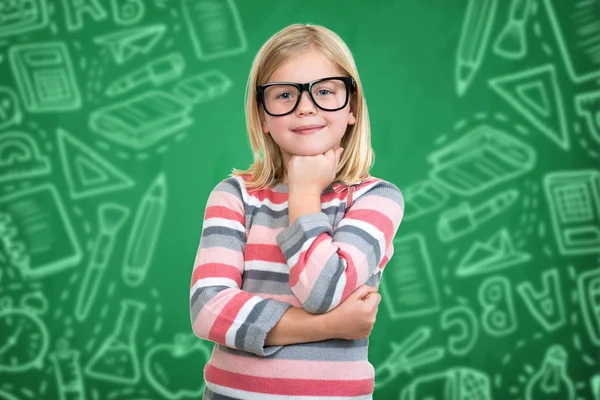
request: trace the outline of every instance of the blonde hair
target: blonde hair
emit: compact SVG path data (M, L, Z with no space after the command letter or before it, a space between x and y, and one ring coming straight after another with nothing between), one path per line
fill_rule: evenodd
M340 159L335 180L350 185L358 182L367 174L374 161L374 153L371 146L370 125L367 107L357 69L349 48L337 34L322 26L306 24L293 24L276 33L261 47L254 59L246 87L246 122L250 143L254 157L254 163L246 170L233 169L231 176L251 174L251 178L245 182L247 189L257 189L281 182L285 168L279 147L270 135L262 132L259 106L255 92L255 86L265 83L278 67L290 58L313 48L317 49L337 67L341 73L354 78L356 85L356 90L350 101L354 109L356 123L348 126L340 144L344 149Z

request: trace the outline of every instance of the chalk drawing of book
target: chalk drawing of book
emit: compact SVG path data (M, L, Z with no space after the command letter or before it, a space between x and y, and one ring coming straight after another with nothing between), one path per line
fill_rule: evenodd
M532 258L529 254L518 251L513 244L511 238L507 229L503 228L485 242L476 241L462 259L456 272L457 276L465 277L504 269L514 265L523 263L528 261Z
M403 191L406 202L411 204L410 212L405 213L404 220L411 220L430 213L440 208L446 203L449 198L449 196L447 192L429 180L423 180L411 185Z
M522 141L488 125L482 125L475 128L454 142L431 154L427 160L433 164L430 177L446 189L459 195L474 195L501 183L521 175L532 169L536 161L536 155L534 149Z
M600 77L600 48L599 44L600 36L600 0L571 0L567 1L557 0L544 0L552 28L556 36L557 43L572 81L579 82Z
M238 54L247 50L247 42L237 8L233 0L182 0L182 12L190 39L192 43L197 57L202 60L208 60Z
M29 32L43 28L48 24L48 12L46 0L0 0L0 38Z
M467 367L454 367L445 371L424 375L417 378L407 387L401 392L400 400L492 400L490 379L484 372Z
M38 278L53 274L74 266L81 260L82 252L60 196L53 186L47 184L8 195L0 198L0 241L2 245L2 250L12 265L20 269L24 276L30 278Z
M438 288L432 270L432 266L424 237L419 234L413 234L399 238L394 238L394 256L385 268L385 277L381 282L383 296L387 299L385 303L392 319L398 319L429 314L438 311L440 307Z
M189 117L191 106L167 93L153 90L93 112L90 117L89 125L91 129L108 139L134 149L144 149L190 125L192 121Z

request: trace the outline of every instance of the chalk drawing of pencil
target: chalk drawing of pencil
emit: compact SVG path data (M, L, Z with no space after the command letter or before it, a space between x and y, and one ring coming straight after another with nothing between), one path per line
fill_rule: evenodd
M131 286L139 286L144 280L148 271L160 230L166 206L166 182L164 174L160 174L151 185L142 198L141 202L136 214L133 226L128 239L122 272L122 276L125 283Z
M495 17L497 0L469 0L469 1L458 47L456 64L455 77L456 86L458 97L463 96L481 65L486 48L489 41L491 28Z

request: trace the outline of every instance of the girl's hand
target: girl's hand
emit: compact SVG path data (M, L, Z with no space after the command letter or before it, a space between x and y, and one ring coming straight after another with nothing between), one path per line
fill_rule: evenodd
M332 183L335 178L339 161L343 148L339 146L336 150L331 149L324 153L312 156L303 156L293 155L290 159L287 166L287 177L290 194L292 192L320 195L327 186Z
M331 338L337 338L349 340L357 340L367 338L370 334L376 319L379 304L381 300L381 295L377 292L378 288L365 285L362 285L353 292L350 296L334 309L324 314L326 320L327 328L331 334Z

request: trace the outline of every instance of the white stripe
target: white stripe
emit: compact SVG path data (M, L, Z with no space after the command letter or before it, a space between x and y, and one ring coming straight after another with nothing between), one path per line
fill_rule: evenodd
M376 181L378 182L372 182L374 183L365 186L359 189L354 192L353 201L357 200L358 198L370 190L376 185L378 185L382 183L381 181Z
M254 260L245 264L246 266L245 271L251 270L262 271L274 272L281 273L289 273L290 268L287 264L283 263L274 262L270 262L262 260Z
M213 217L205 220L203 224L203 229L209 227L224 227L228 228L245 233L246 231L245 226L239 222L234 220L223 218L217 217Z
M299 257L302 252L307 250L310 247L317 237L316 235L315 237L309 240L306 240L299 250L293 255L289 258L288 263L290 265L294 266L297 264ZM322 242L318 245L320 245L324 242Z
M234 323L230 327L227 332L225 336L225 342L228 347L235 347L235 337L238 330L242 323L247 319L249 314L256 305L263 299L258 296L253 296L245 302L241 308L238 313L234 318Z
M253 196L248 196L247 200L246 200L248 205L258 207L265 205L273 211L282 211L288 209L288 202L284 201L283 203L277 204L273 203L270 199L266 198L261 201L257 198Z
M335 291L333 297L332 302L329 309L326 311L329 311L339 305L343 290L346 284L346 274L342 273L336 285ZM347 263L345 259L341 257L340 258L344 268L344 271L347 267Z
M288 208L288 201L284 201L283 203L276 204L272 202L269 198L265 198L261 201L257 198L253 196L248 196L247 204L253 206L258 207L266 205L270 209L273 211L282 211ZM334 199L328 202L321 202L321 208L324 209L334 206L335 207L339 207L344 200L345 202L345 198L343 199Z
M226 286L232 288L239 288L238 284L232 279L223 277L217 278L206 278L200 279L194 283L195 284L191 287L190 294L190 299L197 290L201 288L215 286Z
M362 230L363 230L379 242L381 258L385 255L386 246L384 233L371 224L368 223L361 220L345 218L339 223L338 229L344 226L355 226Z
M206 381L207 386L214 392L223 395L242 400L322 400L325 398L328 400L371 400L373 399L372 395L367 395L351 397L337 397L329 396L325 397L321 396L295 396L277 395L261 393L250 392L226 387L207 382ZM327 384L327 380L324 380L323 384Z
M345 201L346 197L345 197L342 199L333 198L331 201L327 202L322 202L322 207L323 209L328 208L333 206L338 207Z

